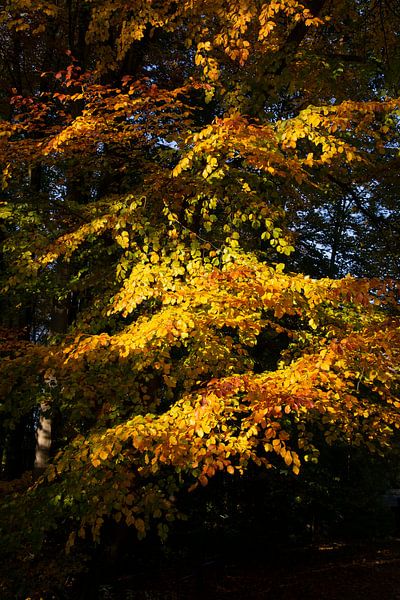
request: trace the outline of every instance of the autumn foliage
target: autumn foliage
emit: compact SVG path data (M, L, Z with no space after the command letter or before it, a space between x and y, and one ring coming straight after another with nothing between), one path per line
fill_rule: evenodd
M298 228L308 209L336 203L336 197L367 191L368 199L356 209L364 219L372 209L381 226L397 232L399 216L390 191L372 207L372 183L391 190L398 170L399 103L393 73L398 65L398 12L390 12L390 3L309 1L115 2L96 0L51 3L14 0L1 4L0 31L10 72L2 76L3 93L0 124L2 287L0 394L3 494L2 541L6 555L25 561L45 550L54 529L62 530L60 546L73 554L86 543L101 543L103 530L111 521L134 528L140 540L152 529L165 541L170 523L183 517L179 499L218 475L240 479L252 465L301 477L303 463L318 460L322 446L361 446L382 455L396 448L400 423L399 372L400 338L398 273L376 252L381 277L333 277L333 270L318 279L302 272ZM47 467L33 475L34 439L42 415L52 420L52 447ZM22 439L26 447L24 461L11 462ZM331 240L324 240L322 254L329 251Z

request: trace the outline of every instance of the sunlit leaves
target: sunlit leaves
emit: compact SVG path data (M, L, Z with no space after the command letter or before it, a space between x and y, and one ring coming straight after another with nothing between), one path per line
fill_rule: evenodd
M6 272L3 291L17 313L28 290L39 307L40 328L37 345L4 336L0 388L4 421L11 426L45 400L63 419L59 450L45 476L33 485L30 498L40 498L72 529L66 549L91 536L97 543L109 518L133 528L140 539L153 527L164 540L171 520L179 518L176 493L206 486L218 474L239 478L251 464L297 476L304 461L316 461L320 444L363 444L378 453L390 446L399 427L399 360L398 283L389 280L319 279L287 272L280 261L292 255L296 242L289 211L313 201L310 190L329 191L330 176L354 178L394 142L398 120L398 102L378 93L376 101L339 100L327 83L339 73L318 78L313 72L323 48L328 20L326 13L294 0L259 2L196 1L147 3L88 1L90 72L68 53L70 64L42 76L44 92L13 93L11 121L0 123L0 156L3 194L0 216L5 222L3 256ZM11 2L8 27L19 34L58 15L52 5ZM72 318L62 333L52 334L51 312L63 302ZM110 73L135 57L144 61L117 78ZM333 29L333 49L346 35ZM16 13L24 4L33 21ZM163 63L166 46L175 54ZM32 186L39 173L45 180Z
M93 2L92 20L89 29L89 41L96 43L107 43L110 27L118 27L118 39L116 51L110 48L108 56L109 64L99 61L98 67L103 70L114 67L126 54L133 43L153 34L158 27L170 32L183 28L187 47L196 46L195 64L200 67L205 78L213 82L218 81L220 74L220 68L218 52L223 52L232 61L236 61L243 67L254 49L265 51L272 51L276 45L276 38L271 40L271 33L280 34L282 17L287 18L292 27L301 21L307 27L317 27L324 24L328 18L313 15L306 5L300 2L288 0L260 3L252 1L246 3L218 0L214 2L201 2L195 1L175 3L170 1L149 5L145 11L140 3L136 8L132 4L127 7L123 2ZM210 26L213 21L217 23L216 32L210 33Z
M173 472L188 489L205 485L220 470L232 475L244 472L250 460L269 469L277 460L296 475L300 472L302 458L309 460L315 453L311 431L315 425L322 425L328 445L340 440L357 444L367 443L376 450L388 444L392 432L400 427L399 403L394 394L398 383L399 327L396 321L374 311L374 299L387 291L389 283L358 281L351 279L314 281L303 276L289 275L237 254L235 263L227 265L223 271L199 272L183 281L176 279L174 289L158 288L160 310L140 319L117 334L80 337L65 349L59 372L63 386L81 369L86 372L89 365L102 364L105 369L117 361L129 361L133 379L150 368L162 375L163 384L171 391L172 397L158 387L158 393L171 399L169 407L160 414L152 413L138 415L105 429L93 429L88 437L80 437L56 459L55 470L48 475L53 481L55 472L66 478L77 469L85 469L85 489L96 497L99 477L106 479L117 471L142 481L157 474ZM105 509L135 528L141 538L153 520L163 517L163 485L153 488L159 501L156 505L134 490L121 498L123 487L113 486L109 507L94 509L91 503L82 518L83 527L90 523L93 537L98 538ZM293 341L308 340L284 355L278 370L257 374L252 373L248 352L262 329L284 331ZM285 316L298 317L300 323L292 329L280 323ZM352 325L340 316L345 310L356 311ZM230 337L216 335L227 327L233 331ZM180 358L174 356L174 348L186 348Z

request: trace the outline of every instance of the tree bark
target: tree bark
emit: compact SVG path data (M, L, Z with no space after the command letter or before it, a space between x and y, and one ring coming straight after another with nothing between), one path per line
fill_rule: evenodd
M49 459L52 439L51 435L52 425L51 419L48 415L50 407L45 403L40 404L40 411L39 422L36 433L36 445L34 467L34 477L40 476L44 471L47 466Z

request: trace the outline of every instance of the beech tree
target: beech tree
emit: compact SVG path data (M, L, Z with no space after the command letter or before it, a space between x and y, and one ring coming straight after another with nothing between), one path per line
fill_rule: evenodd
M0 135L2 246L1 416L2 492L1 543L6 561L18 559L28 570L57 536L70 555L56 554L61 578L72 569L70 557L91 542L99 543L110 521L135 530L140 540L153 528L164 541L170 522L183 517L179 499L219 475L239 478L253 464L264 470L282 469L300 477L303 462L317 460L322 446L362 446L379 455L396 449L400 424L398 242L391 244L400 228L397 197L399 105L397 97L400 13L396 2L297 0L230 2L224 0L171 2L76 0L55 3L14 0L1 4L2 88ZM51 450L35 460L34 439L51 423ZM43 594L52 584L32 577L23 593ZM54 582L55 565L47 568Z

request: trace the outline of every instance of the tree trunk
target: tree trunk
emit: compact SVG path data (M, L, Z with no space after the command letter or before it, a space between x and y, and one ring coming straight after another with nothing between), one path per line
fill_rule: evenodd
M36 433L36 445L34 467L34 476L37 477L43 473L48 463L49 459L52 439L51 436L51 432L52 422L50 416L48 416L50 408L45 402L40 405L40 411L39 422Z

